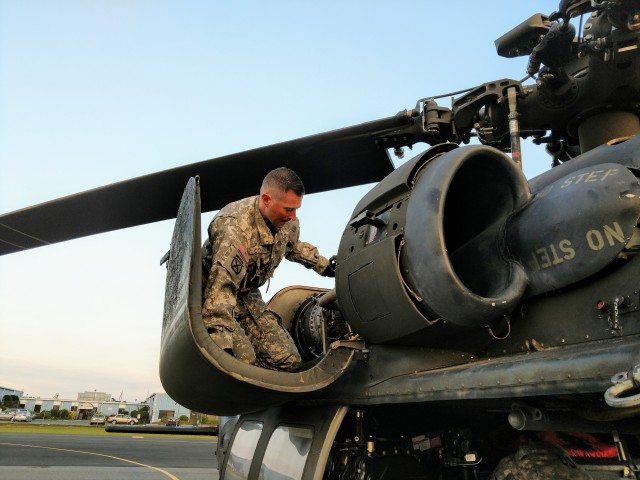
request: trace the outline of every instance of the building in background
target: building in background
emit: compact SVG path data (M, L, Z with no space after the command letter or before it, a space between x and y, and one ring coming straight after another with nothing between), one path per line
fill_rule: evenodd
M93 392L86 392L78 393L77 398L78 401L87 402L108 402L113 400L110 394L103 392L98 392L94 390Z
M108 416L126 412L130 413L149 408L149 418L151 423L158 422L164 418L172 416L187 416L191 420L192 412L173 400L165 393L155 393L151 395L143 402L136 402L116 401L108 394L104 392L86 392L78 393L78 398L74 400L70 399L62 399L57 396L51 397L43 397L23 396L24 392L0 386L0 395L16 395L19 399L18 408L28 409L35 414L57 410L65 410L75 413L74 417L80 420L88 420L96 412L102 413ZM193 423L198 423L197 417Z
M6 387L0 386L0 401L3 397L8 396L14 396L21 397L25 394L22 390L18 390Z
M36 414L42 412L50 412L54 410L65 410L76 413L75 417L80 420L88 420L95 412L100 412L106 415L114 415L125 411L128 412L138 411L148 405L144 402L95 401L84 401L67 399L35 397L20 397L20 408L24 408L29 410Z
M188 409L180 405L165 393L154 393L147 398L147 402L150 410L149 414L151 423L158 422L163 418L167 418L173 416L179 417L183 415L189 417L191 422L191 411Z

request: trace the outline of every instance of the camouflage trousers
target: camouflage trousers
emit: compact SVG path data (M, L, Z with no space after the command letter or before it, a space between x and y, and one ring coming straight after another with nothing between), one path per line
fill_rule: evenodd
M244 362L275 370L291 370L300 365L301 358L293 340L289 334L282 326L279 316L267 308L258 289L253 289L247 293L239 295L234 313L235 320L223 321L215 318L205 319L205 325L220 348L231 350L236 357Z
M242 362L249 364L255 364L256 360L256 356L252 344L239 324L235 319L220 319L213 317L203 319L206 328L211 338L216 344L220 348L226 351Z

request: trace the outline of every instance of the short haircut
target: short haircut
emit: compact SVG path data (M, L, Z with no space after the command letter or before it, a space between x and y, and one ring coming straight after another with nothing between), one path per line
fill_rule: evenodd
M262 193L269 189L276 189L284 193L291 190L297 195L301 197L305 194L305 189L302 181L298 175L292 170L286 167L280 167L271 171L264 177L260 191Z

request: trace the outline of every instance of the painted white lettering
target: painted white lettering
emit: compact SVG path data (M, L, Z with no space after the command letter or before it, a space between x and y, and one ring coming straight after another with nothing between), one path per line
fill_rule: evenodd
M565 239L566 240L561 240L559 243L559 247L560 249L564 254L563 258L566 260L570 260L574 258L575 256L575 250L572 246L571 242L569 240Z
M529 267L532 272L536 272L542 269L546 269L573 259L576 255L576 252L572 245L571 241L567 239L563 239L556 243L549 244L549 245L535 250L531 252L531 259L529 263Z
M604 247L605 243L602 234L597 230L589 230L586 234L586 239L588 244L591 249L595 251L600 250Z
M590 172L585 180L585 183L593 183L598 181L598 174L604 173L604 171L602 170L595 170L597 171Z
M541 268L547 268L552 265L548 252L546 248L540 248L536 250L536 252L539 256L540 261L541 260L540 266L541 264Z
M618 174L619 169L615 168L612 168L607 170L597 170L586 172L573 176L566 178L563 182L560 188L564 188L582 183L592 183L604 181L606 179L611 176L614 176Z
M567 180L566 178L560 188L564 188L569 186L572 185L574 177L569 177Z
M590 174L586 172L577 176L578 178L576 182L576 183L580 183L582 182L584 177Z
M606 172L605 173L601 180L604 180L609 176L617 175L618 174L618 170L617 168L613 168L611 169L610 169Z
M556 250L555 245L552 244L548 246L550 250L553 258L553 262L552 260L553 265L556 265L564 262L564 260L558 256L558 254Z
M608 225L604 225L603 227L605 235L610 246L614 246L615 244L614 240L617 240L618 243L625 244L625 239L624 234L621 227L618 222L614 222L613 227Z

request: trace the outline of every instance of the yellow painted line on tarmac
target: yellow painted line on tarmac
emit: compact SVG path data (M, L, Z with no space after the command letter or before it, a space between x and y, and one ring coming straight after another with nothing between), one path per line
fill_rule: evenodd
M169 472L168 472L160 468L126 459L119 457L99 453L75 450L41 446L33 445L0 442L0 445L16 446L25 447L45 449L59 451L78 453L97 456L113 459L132 464L151 469L163 474L173 480L181 480Z

